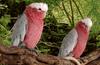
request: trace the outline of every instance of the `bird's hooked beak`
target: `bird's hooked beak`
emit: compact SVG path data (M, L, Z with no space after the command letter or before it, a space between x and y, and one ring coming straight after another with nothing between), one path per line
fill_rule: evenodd
M45 18L46 16L46 12L45 12L43 17Z

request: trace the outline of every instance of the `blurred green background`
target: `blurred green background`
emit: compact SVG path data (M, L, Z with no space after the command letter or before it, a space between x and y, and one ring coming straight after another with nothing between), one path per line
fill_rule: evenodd
M45 19L45 24L44 29L41 40L40 41L37 47L36 48L38 52L44 53L48 54L57 55L57 54L59 50L59 48L61 44L61 42L64 36L75 26L78 21L86 17L90 17L91 18L93 22L93 26L91 30L88 42L87 49L86 48L85 53L88 53L93 50L100 47L100 0L0 0L0 43L5 45L7 46L11 46L11 41L10 37L11 35L11 31L10 31L12 27L16 21L18 15L21 15L27 5L33 2L44 2L48 4L49 8L49 10Z

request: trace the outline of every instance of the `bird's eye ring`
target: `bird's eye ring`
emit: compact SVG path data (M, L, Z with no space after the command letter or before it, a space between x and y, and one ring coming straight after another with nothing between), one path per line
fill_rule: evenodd
M41 10L41 8L37 9L40 10Z

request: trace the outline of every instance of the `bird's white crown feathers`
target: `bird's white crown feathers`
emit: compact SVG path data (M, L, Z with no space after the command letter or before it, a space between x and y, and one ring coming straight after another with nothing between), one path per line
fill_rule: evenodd
M48 10L48 5L45 3L33 3L28 6L31 6L32 8L41 9L43 11L47 12Z
M81 21L88 27L91 28L92 26L92 22L90 18L86 18Z

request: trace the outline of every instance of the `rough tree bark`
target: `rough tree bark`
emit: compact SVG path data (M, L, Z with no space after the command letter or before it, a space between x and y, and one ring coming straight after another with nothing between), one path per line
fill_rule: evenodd
M75 65L75 63L73 63L73 62L69 60L65 60L65 59L50 55L42 54L36 54L26 49L16 48L9 48L2 45L0 45L0 64L11 65ZM80 61L82 65L100 65L100 49L98 49L94 51L90 53L90 54L79 59L78 58L79 61L79 63Z

